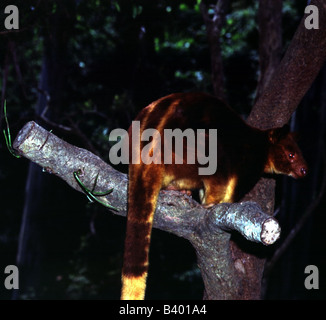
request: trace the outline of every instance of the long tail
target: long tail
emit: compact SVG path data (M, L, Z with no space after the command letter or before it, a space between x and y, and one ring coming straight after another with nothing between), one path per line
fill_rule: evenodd
M154 166L141 164L135 165L130 163L129 168L128 207L127 226L124 254L124 260L122 272L122 285L121 300L140 300L144 299L148 269L148 257L153 219L158 195L161 188L161 177L160 166Z

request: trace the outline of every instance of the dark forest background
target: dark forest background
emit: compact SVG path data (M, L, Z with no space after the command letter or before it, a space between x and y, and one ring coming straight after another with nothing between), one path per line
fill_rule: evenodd
M154 100L169 93L183 91L204 91L213 93L209 44L205 25L198 1L165 0L105 1L94 0L44 1L0 1L0 54L1 130L6 126L3 117L3 105L5 99L13 138L26 121L34 120L66 141L91 151L107 161L110 144L108 134L114 128L127 128L138 111ZM54 176L44 173L42 169L24 159L12 158L1 136L0 141L0 299L118 299L120 294L120 277L125 229L125 218L119 217L97 204L90 204L85 197ZM290 126L301 135L299 143L310 168L309 177L299 181L284 177L277 177L276 204L277 217L282 227L282 238L274 245L266 249L269 257L263 287L263 299L326 299L326 243L325 239L326 219L325 215L326 201L323 191L325 175L326 71L324 67L291 119ZM255 100L259 71L259 54L258 1L230 1L220 38L225 80L225 95L230 105L244 117L248 115ZM203 285L192 246L185 240L159 230L153 230L150 258L147 299L202 299ZM307 1L284 1L282 12L282 56L286 50L303 15ZM7 291L3 285L5 267L11 264L18 265L20 273L20 290ZM4 8L10 4L18 5L20 28L17 32L8 32L4 27ZM312 264L319 268L319 290L308 290L304 288L305 267ZM277 259L274 254L291 232L306 215L303 225L293 241Z

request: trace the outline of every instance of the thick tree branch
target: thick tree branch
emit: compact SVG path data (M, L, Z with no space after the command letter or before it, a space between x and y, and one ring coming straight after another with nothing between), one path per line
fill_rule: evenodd
M128 180L126 175L115 170L95 155L88 151L66 143L53 134L48 132L34 122L29 122L20 131L14 142L14 148L19 154L40 165L45 171L56 175L67 182L70 186L79 191L83 192L74 177L73 173L79 170L83 173L79 176L87 188L93 189L95 180L96 184L94 191L99 192L114 188L112 193L100 199L106 203L110 203L119 210L118 214L125 216L127 209L126 201ZM213 232L221 232L221 230L236 230L249 240L262 243L267 245L276 241L280 231L277 223L274 219L262 212L260 208L253 203L231 204L225 204L217 205L207 210L189 197L174 191L162 191L158 205L154 226L163 230L168 231L189 239L199 224L204 224Z
M318 74L326 58L326 2L322 0L312 0L310 5L316 5L319 10L319 29L306 29L304 22L307 16L304 15L287 51L280 64L269 82L267 87L254 106L248 119L248 123L262 129L267 129L273 127L280 127L289 121L292 114Z
M241 298L241 283L238 279L238 273L243 273L243 267L240 261L234 264L232 258L229 243L231 235L230 231L235 230L249 240L267 245L274 243L279 237L280 229L276 220L263 212L256 203L250 202L217 205L207 209L200 205L190 197L179 192L162 190L160 194L154 221L154 227L173 233L190 241L196 250L199 264L205 285L205 297L211 299L234 299ZM88 189L100 192L113 188L113 192L107 196L101 197L101 201L111 204L120 210L116 213L125 217L127 210L127 188L128 180L126 175L115 170L95 155L88 151L71 145L58 138L33 122L29 122L21 129L14 142L14 149L23 156L41 166L45 171L56 175L65 181L72 187L82 193L82 190L76 181L73 174L76 171L81 170L80 178Z

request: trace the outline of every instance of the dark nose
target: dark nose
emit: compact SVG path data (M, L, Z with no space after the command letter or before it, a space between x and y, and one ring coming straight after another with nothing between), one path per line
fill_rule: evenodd
M304 176L307 174L307 169L303 167L303 169L302 167L300 171L303 177Z

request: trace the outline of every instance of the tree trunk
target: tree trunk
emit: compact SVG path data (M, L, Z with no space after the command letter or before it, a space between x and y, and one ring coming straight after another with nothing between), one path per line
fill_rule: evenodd
M292 114L318 74L325 61L326 55L326 3L321 0L312 0L310 5L316 5L319 9L319 29L306 29L304 24L306 15L302 19L299 26L283 59L269 82L268 86L256 102L248 119L248 123L262 129L267 129L273 127L279 127L288 122Z
M228 0L218 0L215 5L208 5L206 1L202 1L200 5L201 10L204 21L206 26L207 34L210 50L211 66L213 90L215 95L216 96L225 101L226 99L224 80L224 75L223 66L220 43L220 33L225 21L225 17L228 4ZM213 13L212 17L209 13L209 9L212 9L214 13Z
M260 0L259 5L258 17L259 29L259 57L260 73L257 88L256 99L260 96L267 86L280 62L282 49L282 4L283 0Z
M13 291L13 299L18 299L22 296L31 294L40 291L41 281L45 269L44 266L45 257L49 251L45 239L48 235L45 231L47 226L44 222L44 215L48 213L43 209L47 207L47 196L51 194L55 197L55 190L50 181L50 177L44 175L34 163L30 163L28 170L25 191L25 200L19 238L17 258L17 265L20 271L20 291ZM62 95L66 80L65 72L66 68L64 63L65 61L68 36L66 29L70 30L67 25L66 6L59 5L57 11L50 18L54 22L50 24L53 28L49 34L47 29L44 35L44 47L42 67L39 88L40 88L36 110L36 113L39 117L50 104L50 110L47 110L46 117L51 118L54 113L50 111L59 108L62 104Z

